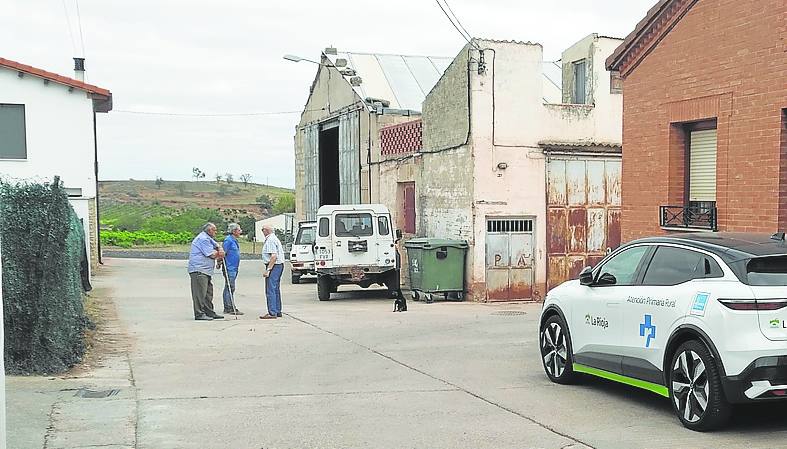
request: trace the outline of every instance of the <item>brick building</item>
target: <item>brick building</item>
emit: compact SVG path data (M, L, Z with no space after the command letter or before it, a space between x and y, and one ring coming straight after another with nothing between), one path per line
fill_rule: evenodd
M622 237L625 241L643 236L693 228L726 231L755 231L770 232L787 229L787 3L783 0L660 0L606 61L608 70L619 73L624 91L623 112Z

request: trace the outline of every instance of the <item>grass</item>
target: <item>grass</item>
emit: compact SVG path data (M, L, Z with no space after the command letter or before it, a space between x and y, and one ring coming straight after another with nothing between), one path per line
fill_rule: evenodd
M141 251L139 252L154 251L180 253L189 253L191 245L189 244L172 244L170 245L152 245L138 246L130 248L125 248L110 246L102 246L102 250ZM242 239L239 242L240 249L242 254L261 254L262 242L252 242Z

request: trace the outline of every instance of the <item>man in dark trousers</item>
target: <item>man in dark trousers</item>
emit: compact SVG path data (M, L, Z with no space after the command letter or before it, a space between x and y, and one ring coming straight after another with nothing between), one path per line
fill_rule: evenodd
M221 261L225 255L223 248L214 240L217 230L216 226L212 223L206 223L202 228L202 232L193 239L191 247L188 265L188 270L191 282L191 287L194 315L195 320L204 320L223 319L223 316L216 314L213 308L213 292L212 275L217 261Z
M240 261L240 253L238 239L243 231L238 223L229 223L227 231L228 235L223 242L223 248L225 253L224 266L226 268L227 278L223 293L224 313L234 315L243 315L244 313L238 310L234 301L234 296Z

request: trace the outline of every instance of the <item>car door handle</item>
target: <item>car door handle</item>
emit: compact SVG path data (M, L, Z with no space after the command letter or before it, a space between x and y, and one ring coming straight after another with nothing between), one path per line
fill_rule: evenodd
M620 304L617 302L607 302L606 306L607 305L609 307L616 307Z

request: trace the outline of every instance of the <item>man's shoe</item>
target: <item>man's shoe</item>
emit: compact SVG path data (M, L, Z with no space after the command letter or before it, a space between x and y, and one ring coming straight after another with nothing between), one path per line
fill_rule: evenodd
M221 315L219 315L214 313L213 315L209 315L209 317L215 320L223 319L225 317Z
M195 320L204 321L211 321L214 319L206 315L197 315L199 316L195 316Z
M280 313L279 312L276 316L280 318L282 317L282 314Z
M261 319L276 319L276 316L270 315L271 314L267 314L262 316L258 317Z
M244 312L243 312L239 310L234 310L236 311L227 311L223 312L226 314L233 315L244 315Z

